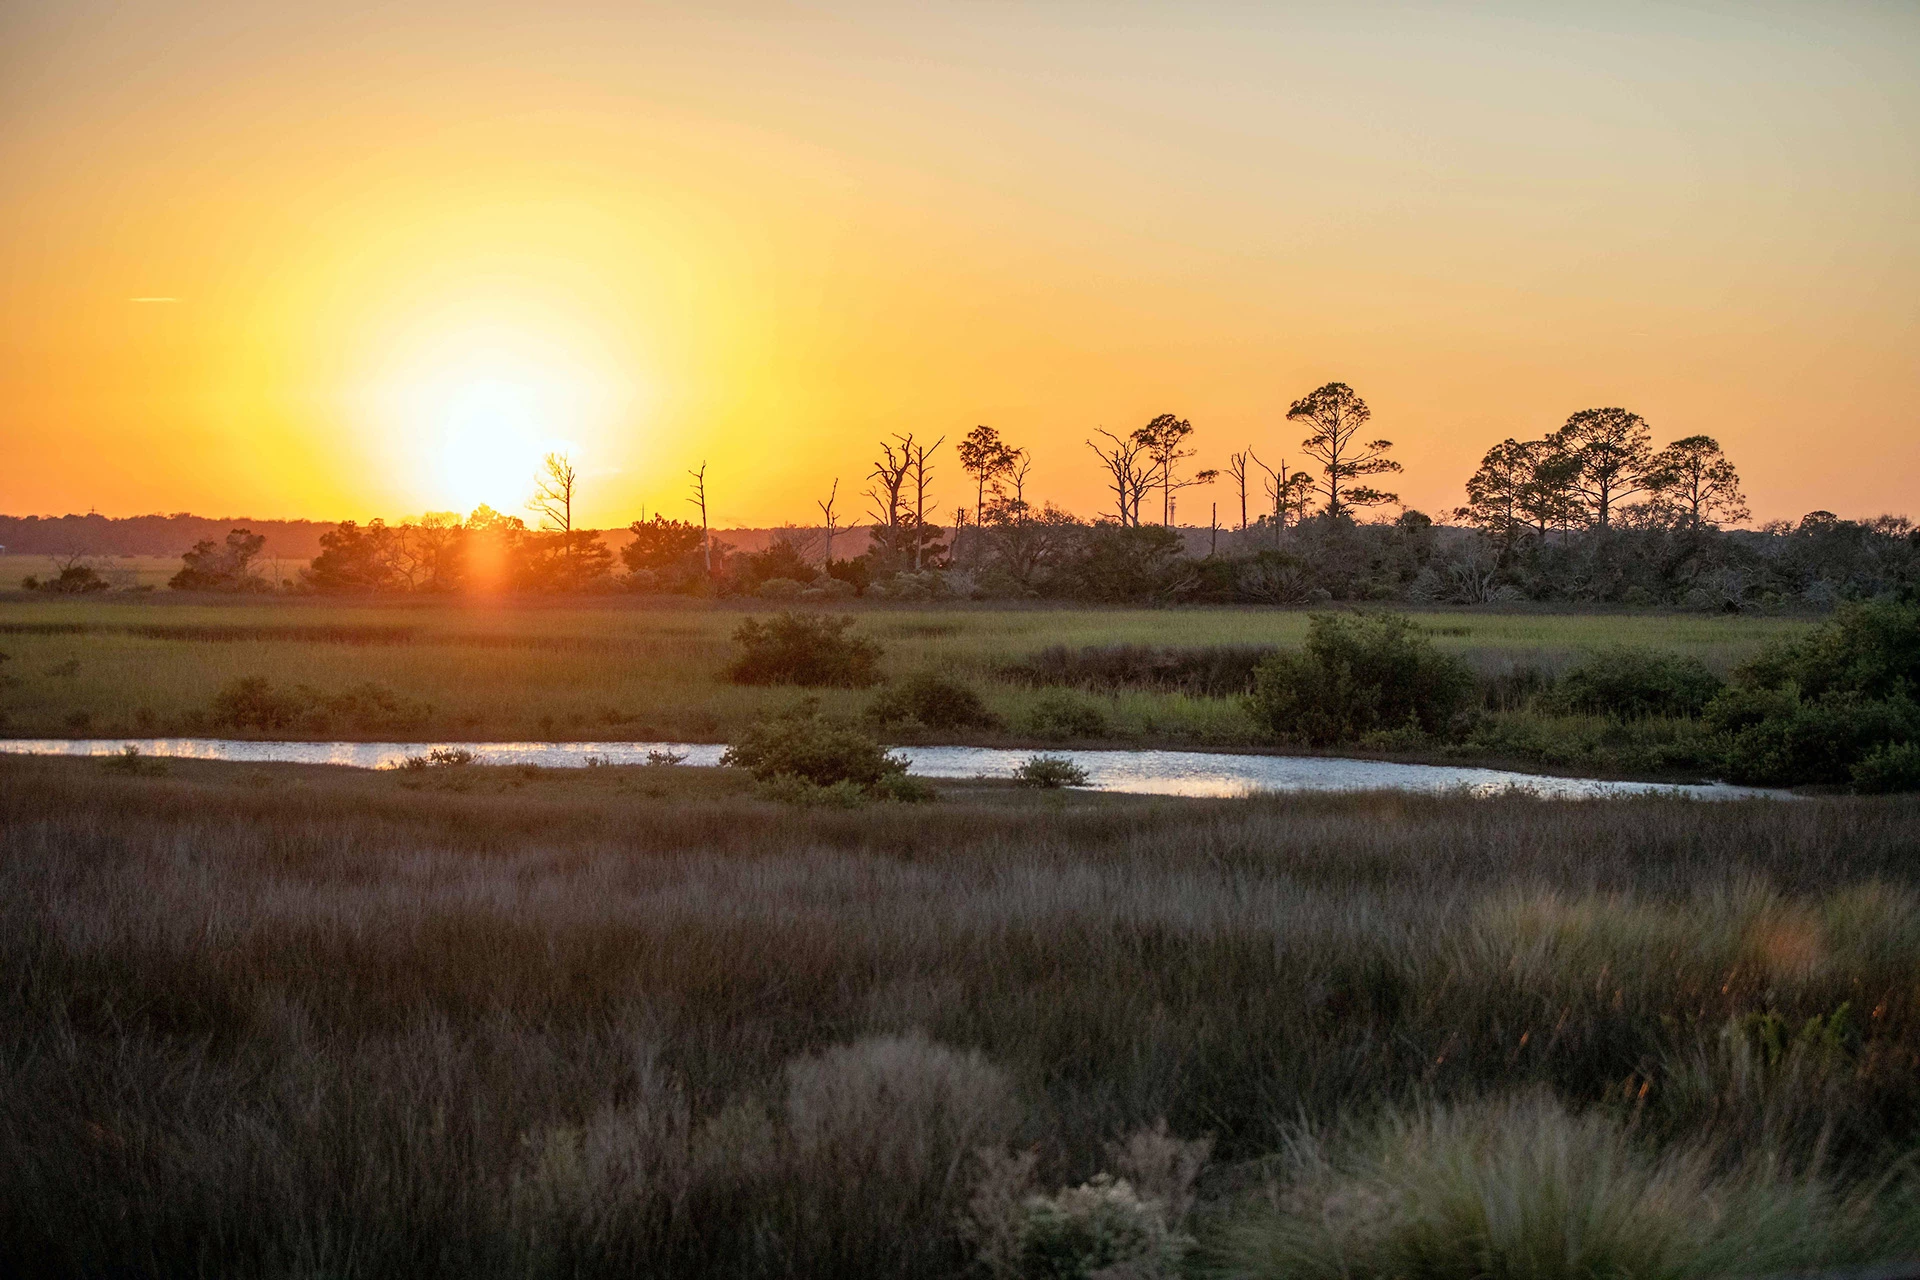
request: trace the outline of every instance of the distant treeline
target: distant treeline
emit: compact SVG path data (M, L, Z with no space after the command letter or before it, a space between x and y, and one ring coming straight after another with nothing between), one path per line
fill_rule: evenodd
M326 594L635 592L829 599L1050 598L1134 603L1583 602L1733 611L1755 608L1825 608L1845 599L1912 598L1920 589L1920 531L1903 516L1851 521L1822 510L1755 530L1730 528L1750 518L1736 469L1712 437L1689 435L1657 448L1647 423L1622 407L1582 409L1541 439L1496 443L1464 486L1466 503L1434 520L1375 483L1401 470L1389 440L1363 438L1372 411L1349 386L1331 382L1292 404L1287 417L1306 431L1299 467L1285 457L1270 467L1250 447L1229 455L1223 471L1190 469L1192 424L1165 413L1125 436L1102 430L1087 442L1109 494L1107 511L1085 520L1028 491L1032 454L979 425L952 450L967 483L945 520L936 503L935 470L943 442L904 432L880 443L863 492L863 518L843 522L837 481L820 502L821 525L723 536L707 527L708 468L690 473L693 521L654 515L611 533L574 526L580 477L565 456L551 455L534 481L533 523L489 509L389 523L201 522L189 517L6 522L4 529L34 524L33 547L70 558L54 581L26 585L58 592L101 591L107 584L73 553L132 549L106 531L131 525L170 555L193 533L173 588L206 591L290 590ZM1227 518L1200 529L1175 519L1182 491L1224 478L1231 486ZM268 576L263 556L310 560L296 575Z
M230 530L241 526L265 538L265 555L304 561L319 553L321 537L333 524L307 520L257 520L243 517L213 518L177 513L113 518L96 514L51 516L0 516L0 545L10 554L61 556L152 556L177 557L202 540L224 538Z

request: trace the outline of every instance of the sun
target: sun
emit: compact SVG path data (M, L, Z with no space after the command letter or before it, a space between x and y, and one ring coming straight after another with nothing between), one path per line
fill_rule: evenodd
M605 461L625 403L616 378L589 358L561 332L502 322L465 321L421 326L413 340L385 353L373 398L374 432L383 455L396 470L394 489L419 510L453 511L466 516L483 503L507 515L523 515L545 455L564 452L588 468Z
M465 371L435 383L431 391L429 484L442 506L465 513L484 503L509 514L519 508L531 490L537 470L547 452L571 452L579 423L571 402L575 398L563 380L536 370Z

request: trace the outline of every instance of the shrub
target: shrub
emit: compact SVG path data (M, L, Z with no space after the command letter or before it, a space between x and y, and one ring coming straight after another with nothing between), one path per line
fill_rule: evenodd
M1840 693L1809 701L1791 689L1781 691L1745 690L1716 701L1709 709L1710 721L1731 734L1726 750L1727 774L1733 781L1761 785L1841 785L1852 781L1854 767L1893 743L1920 740L1920 708L1905 697L1881 701Z
M265 677L252 676L235 679L216 693L208 713L210 726L220 730L266 732L296 729L318 733L340 726L363 732L409 732L417 729L431 717L432 705L404 697L377 684L367 683L336 694L324 694L304 684L278 691Z
M1804 638L1771 647L1735 673L1736 685L1707 706L1708 722L1728 736L1727 769L1732 780L1775 785L1856 783L1866 789L1905 789L1899 781L1909 755L1898 747L1920 741L1920 711L1911 696L1920 686L1920 605L1879 602L1845 608L1832 620Z
M857 728L820 717L816 704L810 700L789 712L753 722L723 754L722 765L744 768L762 783L785 776L822 788L845 782L872 790L889 776L906 773L907 762L888 753L881 745Z
M82 565L64 567L56 577L44 581L29 577L22 580L22 587L27 590L51 594L89 594L109 590L109 584L93 567Z
M1427 735L1443 732L1475 687L1470 670L1456 658L1439 653L1409 618L1392 614L1345 616L1318 613L1311 620L1304 650L1275 652L1258 667L1248 707L1255 719L1275 735L1300 739L1317 746L1357 741L1369 733L1414 726Z
M1056 741L1103 737L1110 731L1107 716L1098 705L1064 690L1049 690L1038 696L1027 710L1023 727L1034 736Z
M1026 759L1015 771L1013 778L1018 786L1042 789L1058 789L1070 786L1085 786L1089 780L1086 770L1072 761L1062 757L1047 755L1037 755Z
M1181 1262L1195 1241L1180 1228L1193 1203L1193 1185L1211 1152L1211 1138L1185 1141L1171 1135L1164 1118L1121 1142L1105 1144L1106 1156L1119 1173L1101 1172L1085 1183L1047 1195L1030 1193L1037 1153L979 1152L981 1167L962 1227L986 1272L1006 1280L1123 1277L1141 1280L1181 1275Z
M166 762L145 756L136 745L127 744L121 751L104 759L101 767L107 771L135 776L161 776L168 773L169 767Z
M751 617L740 624L733 637L742 650L726 671L733 683L755 685L789 684L810 687L866 688L880 681L877 665L883 651L872 640L848 635L853 618L787 612L763 622Z
M1746 687L1768 689L1797 688L1804 697L1817 698L1833 693L1855 693L1867 698L1884 699L1920 690L1920 604L1874 602L1844 607L1834 618L1808 635L1769 647L1735 673L1738 682Z
M215 693L210 710L210 722L218 729L265 731L291 728L296 725L310 705L293 691L277 692L265 677L250 676L236 679Z
M478 757L470 749L435 747L424 755L407 756L400 764L401 769L409 771L419 771L431 768L462 767L476 763Z
M1551 700L1559 709L1580 714L1609 715L1623 720L1662 716L1698 716L1725 684L1697 658L1628 646L1619 646L1593 654L1561 676Z
M1884 793L1920 791L1920 742L1882 743L1851 769L1854 790L1864 793Z
M985 705L979 694L970 686L937 673L923 671L878 693L867 711L868 718L883 726L913 721L929 729L939 730L996 727L1000 721Z

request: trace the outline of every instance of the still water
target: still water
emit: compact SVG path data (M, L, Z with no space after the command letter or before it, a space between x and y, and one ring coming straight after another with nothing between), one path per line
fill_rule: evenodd
M1482 796L1516 790L1547 798L1597 798L1662 793L1705 799L1790 798L1787 792L1722 784L1687 785L1540 776L1478 767L1395 763L1357 759L1148 750L1059 750L1046 753L1070 759L1086 771L1090 789L1135 794L1216 797L1287 791L1348 791L1465 792ZM608 742L376 743L342 742L273 742L194 738L0 740L0 754L112 755L131 745L147 756L269 763L327 764L387 769L437 746L464 748L484 764L582 768L590 763L645 764L651 752L681 755L688 766L716 766L725 747L717 744ZM1035 751L955 746L897 747L916 775L932 778L1006 778Z

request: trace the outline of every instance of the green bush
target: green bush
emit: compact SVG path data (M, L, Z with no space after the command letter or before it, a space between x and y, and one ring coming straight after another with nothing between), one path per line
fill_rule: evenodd
M1851 783L1855 766L1897 742L1908 743L1920 738L1920 708L1904 696L1888 700L1872 700L1841 692L1808 701L1790 690L1778 694L1765 691L1730 700L1711 709L1726 728L1744 718L1749 722L1734 731L1727 747L1727 773L1733 781L1761 785L1838 785ZM1769 713L1755 718L1751 713L1756 706L1765 706Z
M979 694L966 684L932 672L921 672L881 691L866 711L868 718L877 724L888 725L912 722L930 729L940 730L996 727L1000 721L985 705Z
M1594 654L1562 675L1550 699L1559 709L1578 714L1608 715L1621 719L1636 719L1661 716L1698 716L1725 685L1723 681L1696 658L1630 646L1618 646Z
M1275 652L1256 669L1254 690L1246 702L1253 717L1272 734L1321 746L1355 742L1371 733L1413 727L1428 735L1444 732L1475 689L1472 673L1459 659L1439 653L1413 620L1395 614L1341 615L1317 614L1312 617L1304 650Z
M879 682L878 662L883 652L871 639L847 635L853 618L788 612L763 622L752 618L743 621L732 636L742 650L727 670L728 677L737 684L864 688Z
M1108 718L1098 705L1064 690L1049 690L1039 695L1029 707L1023 719L1023 728L1033 736L1056 741L1104 737L1109 731Z
M432 714L432 705L407 698L371 682L334 694L325 694L303 684L279 691L264 677L239 677L217 692L208 711L208 723L217 730L248 732L301 731L321 734L340 727L362 732L410 732L422 726Z
M889 778L907 773L907 761L892 755L859 728L822 717L811 700L790 711L752 723L724 753L721 764L746 769L763 784L787 777L822 789L845 783L879 794L885 792Z
M1854 791L1873 794L1920 791L1920 742L1911 741L1902 743L1883 743L1852 768L1851 775Z
M1736 672L1737 682L1747 687L1769 689L1797 688L1804 698L1819 698L1835 693L1853 693L1869 699L1887 699L1920 691L1920 605L1880 601L1846 606L1828 623L1798 639L1773 645Z
M1043 754L1028 758L1015 770L1014 779L1018 786L1043 789L1057 789L1069 786L1085 786L1089 778L1084 768L1065 758Z
M1920 605L1876 602L1845 607L1828 623L1798 640L1773 646L1735 672L1735 685L1707 706L1707 721L1727 738L1727 771L1732 780L1775 785L1852 784L1862 790L1908 790L1913 746L1920 741L1920 709L1912 698L1920 686Z

